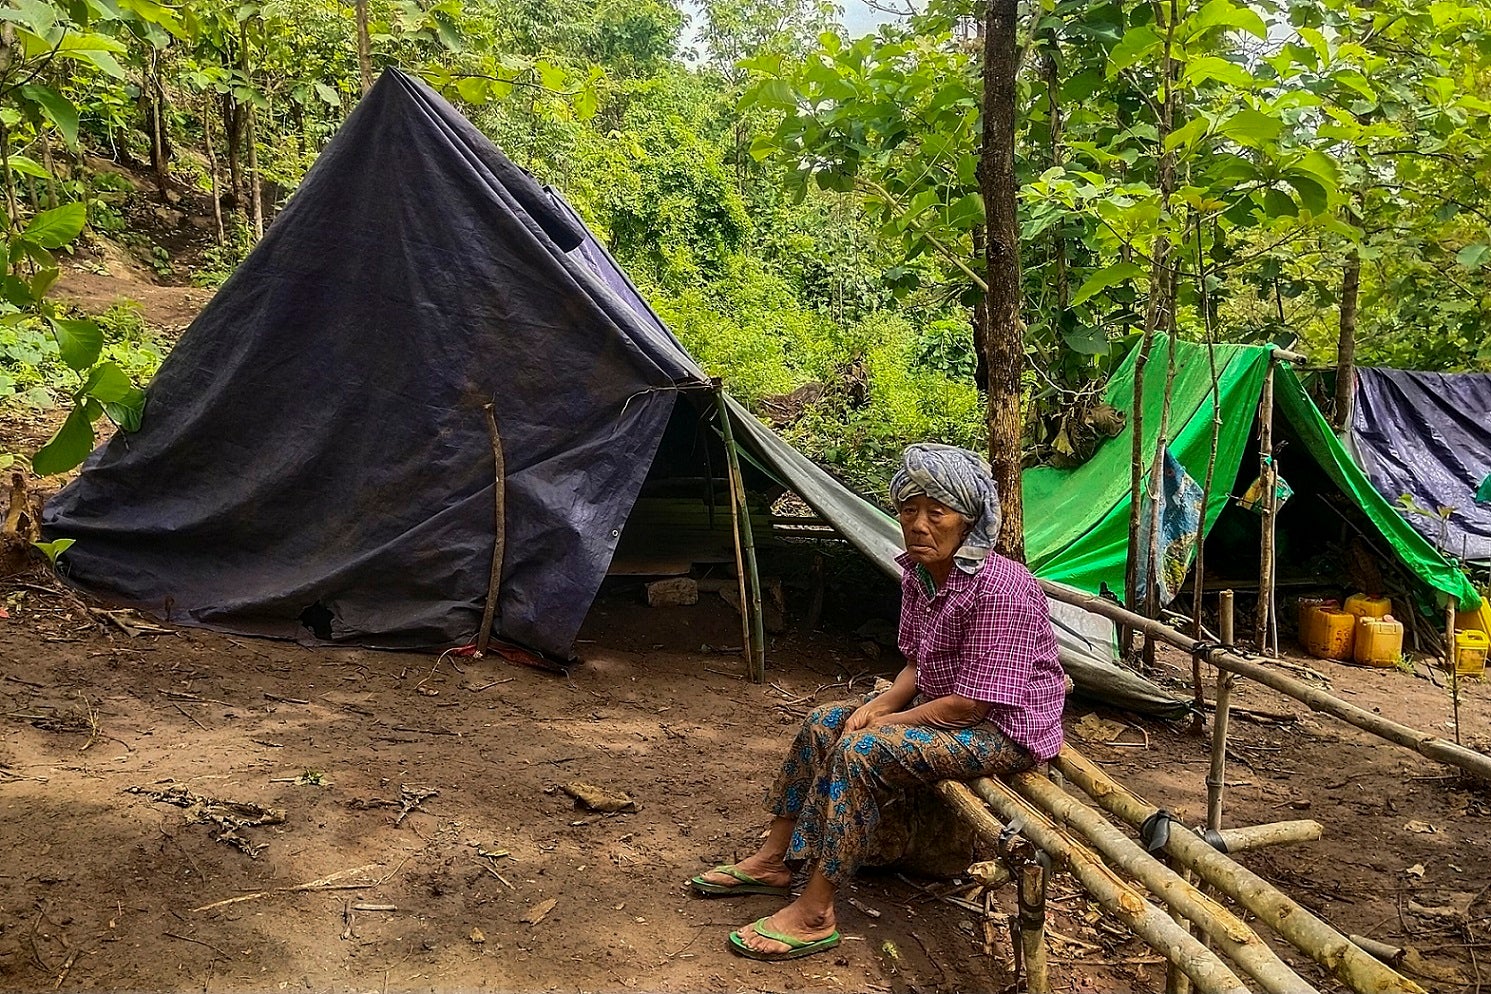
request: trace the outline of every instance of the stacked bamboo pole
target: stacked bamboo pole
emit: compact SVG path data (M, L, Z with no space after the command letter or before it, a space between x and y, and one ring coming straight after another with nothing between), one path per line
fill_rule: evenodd
M1062 862L1090 894L1105 908L1162 955L1179 966L1194 983L1199 994L1246 994L1248 988L1218 957L1105 864L1095 852L1057 827L1047 816L1001 784L984 779L973 781L972 788L989 806L997 817L1020 826L1020 831L1054 860Z
M1014 791L1045 813L1096 846L1101 854L1185 919L1199 927L1217 949L1272 994L1319 994L1316 988L1292 970L1247 924L1161 863L1102 816L1044 778L1028 773L1010 779Z
M1424 994L1422 988L1362 951L1346 937L1293 900L1189 831L1170 831L1165 848L1169 854L1211 886L1240 903L1297 948L1313 958L1353 990L1365 994ZM1108 812L1137 827L1159 810L1127 790L1079 753L1067 746L1055 762L1060 771Z

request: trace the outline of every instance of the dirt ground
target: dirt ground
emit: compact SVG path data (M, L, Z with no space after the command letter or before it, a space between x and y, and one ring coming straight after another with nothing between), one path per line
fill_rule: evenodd
M772 642L767 687L744 681L738 654L712 648L740 644L737 615L715 599L689 608L647 609L633 587L610 591L592 613L570 674L559 676L503 662L298 646L184 629L126 636L38 574L0 583L7 614L0 627L0 990L457 991L1002 991L1011 983L1010 936L998 923L989 944L968 883L866 873L840 906L845 941L835 952L789 964L752 964L726 952L725 933L775 908L772 898L695 899L683 884L690 874L753 850L765 819L759 801L802 714L896 668L847 631L788 632ZM1236 691L1226 825L1314 817L1326 828L1322 840L1238 857L1338 928L1418 950L1419 980L1431 991L1479 992L1491 977L1491 796L1433 763L1246 682ZM1058 991L1162 990L1163 963L1058 875L1052 890L1051 966ZM1134 790L1193 823L1204 817L1207 742L1177 727L1099 711L1129 724L1117 743L1071 740ZM65 266L59 294L93 311L133 298L153 325L179 331L210 293L159 284L152 274L105 252ZM1319 672L1337 695L1435 735L1455 734L1444 677L1297 660ZM1460 735L1467 745L1491 748L1491 689L1473 681L1462 686ZM561 788L576 780L629 794L639 810L607 816L579 810ZM9 447L32 449L55 428L56 417L8 413L0 430ZM1340 989L1296 952L1280 951L1324 992ZM1189 660L1161 655L1161 677L1181 678ZM1068 704L1069 732L1095 708L1076 699ZM1000 892L997 917L1013 909L1011 894Z
M768 687L741 680L738 655L708 648L739 643L738 620L723 603L649 610L630 589L610 593L595 607L568 677L487 659L322 649L186 630L132 637L98 624L42 577L6 587L10 618L0 622L0 898L0 990L650 990L997 991L1010 982L1006 932L986 956L981 918L937 895L972 896L964 886L866 874L841 909L846 942L834 953L789 964L750 964L725 950L727 930L774 909L772 898L696 899L682 885L689 874L752 850L764 820L758 801L801 714L895 664L867 659L851 635L787 633L773 643ZM1236 700L1256 712L1235 722L1227 824L1314 817L1326 825L1322 841L1243 856L1242 860L1342 929L1421 949L1435 990L1476 990L1491 944L1491 799L1427 761L1247 684ZM1058 990L1146 991L1164 986L1158 958L1091 907L1066 878L1058 878L1052 951ZM1133 724L1117 744L1082 743L1087 753L1140 793L1193 821L1204 812L1205 743L1175 728L1123 718ZM1450 734L1447 692L1415 676L1310 661L1345 698L1431 732ZM625 792L639 804L636 813L588 814L558 788L575 780ZM1462 737L1483 748L1491 738L1487 687L1473 682L1462 688ZM254 821L267 807L283 811L283 821L222 832L203 813ZM251 807L204 809L171 804L171 790ZM1093 709L1073 701L1067 727ZM432 791L405 815L399 802Z

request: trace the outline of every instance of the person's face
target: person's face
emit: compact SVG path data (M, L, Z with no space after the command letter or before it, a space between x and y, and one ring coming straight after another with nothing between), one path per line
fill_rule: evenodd
M929 566L950 562L971 527L971 523L963 516L945 505L925 495L918 495L905 500L898 509L898 516L907 553L917 562Z

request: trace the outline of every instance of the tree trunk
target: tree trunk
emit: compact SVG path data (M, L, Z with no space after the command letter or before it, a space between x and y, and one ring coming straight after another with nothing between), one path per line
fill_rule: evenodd
M242 108L229 93L221 96L221 116L227 148L227 162L229 182L227 207L238 210L244 202L243 192L242 159Z
M1020 315L1021 275L1016 223L1016 180L1014 172L1015 109L1017 61L1016 36L1017 4L1014 0L988 0L983 54L984 110L980 186L986 209L988 323L986 345L989 366L987 403L991 467L1000 496L1003 521L996 545L1000 553L1023 563L1024 552L1021 474L1022 461L1024 330Z
M1338 434L1349 430L1353 414L1355 350L1361 263L1358 251L1354 246L1347 255L1343 276L1339 316L1339 335L1333 424Z
M362 93L366 94L371 88L373 84L370 37L368 23L368 9L367 0L356 0L356 20L359 64L361 73L361 85Z
M163 138L163 129L161 119L161 108L160 89L155 79L158 69L158 55L152 46L142 68L142 98L147 100L147 111L151 143L151 164L160 197L164 200L169 180L169 168Z
M248 178L250 186L250 194L254 235L256 241L262 239L264 232L264 222L261 186L256 145L255 117L254 110L251 104L248 108L246 135L248 159Z
M218 245L226 244L226 237L222 214L220 177L212 133L212 109L210 96L205 96L203 107L203 122L204 142L209 168L212 202Z
M262 239L264 231L261 184L258 165L256 131L255 108L251 100L242 105L246 113L245 128L245 138L247 146L249 192L252 221L255 241ZM240 30L240 53L241 69L246 80L252 85L252 72L249 54L248 22L244 21Z

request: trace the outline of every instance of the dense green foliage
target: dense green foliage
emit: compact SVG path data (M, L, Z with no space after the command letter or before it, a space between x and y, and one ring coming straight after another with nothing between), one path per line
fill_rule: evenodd
M787 430L809 453L874 490L902 444L920 436L978 445L984 434L971 321L980 296L979 40L968 0L933 0L921 14L861 39L845 37L834 7L819 0L635 0L368 0L371 63L423 74L525 167L565 190L696 356L748 403L823 383ZM1119 342L1145 326L1173 325L1184 336L1285 342L1332 361L1347 258L1360 259L1360 360L1418 368L1491 368L1485 315L1491 254L1487 7L1422 0L1204 0L1141 3L1041 0L1023 9L1018 170L1033 443L1061 450L1063 418L1096 395ZM355 101L361 87L355 9L343 0L206 0L175 6L151 0L8 0L0 12L0 140L11 263L0 326L0 393L40 404L71 396L76 412L39 471L81 458L99 416L133 424L154 348L138 336L106 347L99 327L48 302L52 254L71 242L86 210L93 237L135 238L103 157L152 176L157 200L220 203L216 248L185 273L159 248L146 260L173 279L218 283L261 233ZM68 230L42 240L35 228L65 214Z

